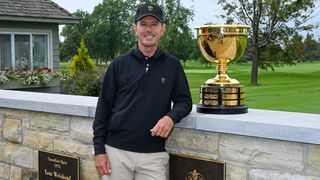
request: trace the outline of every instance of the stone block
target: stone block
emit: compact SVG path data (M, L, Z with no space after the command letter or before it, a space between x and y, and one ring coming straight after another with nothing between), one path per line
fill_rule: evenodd
M0 108L0 115L2 115L2 119L8 118L17 119L21 120L22 122L22 128L24 129L28 129L30 127L29 118L29 114L30 114L29 112L24 110L12 109Z
M46 113L33 112L32 114L31 127L32 130L40 130L53 133L60 134L65 134L69 133L70 128L69 126L70 122L69 121L71 116L62 115Z
M34 149L41 149L49 151L52 151L53 149L53 140L55 136L49 133L40 132L32 131L24 131L24 137L23 144L28 147L30 147Z
M20 167L12 166L10 168L10 178L8 179L13 180L21 180L22 176L22 169Z
M308 170L312 172L312 173L317 175L320 176L320 145L309 145L308 162Z
M272 171L257 169L253 169L249 171L249 180L320 180L320 177L312 176L308 176L296 174L286 172Z
M37 171L36 171L32 169L24 169L26 168L22 169L22 180L38 180L38 175Z
M93 146L91 145L85 145L75 141L64 139L58 139L58 138L54 140L54 151L58 152L62 154L65 154L76 157L80 157L86 160L93 160L93 154L92 156Z
M8 117L20 119L24 119L28 120L29 118L29 112L24 110L12 109L4 108L0 108L0 115L1 113L4 117Z
M260 138L221 134L220 139L220 148L221 159L229 161L241 163L253 166L254 167L258 167L272 169L276 170L279 169L301 172L303 171L303 144L298 143L283 141L272 140Z
M92 161L81 161L80 172L81 179L88 180L96 180L100 179L100 177L94 165L94 162Z
M33 169L37 169L38 171L39 167L39 162L38 161L39 155L38 151L34 151L34 155L33 159L34 157Z
M92 118L74 117L71 120L70 126L71 132L71 138L85 144L92 144L93 132L92 126L93 122L93 120Z
M227 164L226 171L226 180L247 180L247 174L246 169L230 165Z
M6 164L0 162L0 180L1 178L5 179L9 179L9 166L10 165Z
M22 143L22 120L18 119L6 118L5 119L3 127L3 136L4 140L11 141L9 142L16 143Z
M178 128L174 128L166 143L169 146L175 146L181 148L187 148L214 153L218 152L219 138L219 134L210 132L193 130L189 129Z
M2 114L0 114L0 142L3 138L3 123L4 119Z
M0 128L2 128L4 119L4 117L1 113L0 115Z
M28 168L32 168L33 166L33 150L19 145L10 143L6 143L0 142L0 161L11 164L12 165Z

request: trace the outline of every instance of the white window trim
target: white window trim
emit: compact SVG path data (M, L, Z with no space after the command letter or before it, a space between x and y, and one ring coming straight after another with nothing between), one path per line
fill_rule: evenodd
M51 69L53 69L53 44L52 46L53 38L53 34L52 30L46 29L26 29L8 28L0 28L0 34L10 34L11 36L11 60L13 69L15 69L16 66L15 61L15 43L14 35L29 35L30 37L30 49L31 67L32 69L30 70L33 70L33 60L32 62L33 54L31 53L32 51L33 46L32 39L32 34L41 35L47 35L48 40L47 38L48 47L47 45L48 51L48 67Z

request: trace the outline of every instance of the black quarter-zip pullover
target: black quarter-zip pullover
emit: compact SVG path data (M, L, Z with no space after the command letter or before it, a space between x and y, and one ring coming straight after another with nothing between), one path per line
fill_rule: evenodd
M172 118L175 123L179 122L182 118L189 114L192 108L192 102L188 83L182 67L178 59L170 55L164 53L158 49L152 57L146 57L137 48L126 54L118 57L114 59L108 68L103 81L102 88L98 101L95 118L93 125L94 135L93 139L95 154L101 154L105 153L105 144L121 149L136 152L160 152L165 151L165 139L160 137L152 137L150 131L162 117L166 115ZM173 107L170 106L173 102Z

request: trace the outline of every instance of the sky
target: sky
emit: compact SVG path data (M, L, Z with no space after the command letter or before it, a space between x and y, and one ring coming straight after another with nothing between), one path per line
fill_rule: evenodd
M217 3L218 0L201 0L201 4L199 0L196 3L192 1L196 1L197 0L182 0L181 0L182 4L186 7L189 8L193 6L195 13L194 21L190 23L191 27L193 27L205 24L205 23L212 22L214 18L214 15L218 15L218 13L223 13L223 12L220 7ZM95 6L99 4L103 0L51 0L67 10L72 13L76 11L77 9L81 9L89 12L90 13L92 12ZM222 23L222 21L218 22L216 23Z
M182 4L186 7L189 8L193 8L195 15L192 22L189 23L190 27L193 28L197 26L203 25L209 22L211 23L222 24L224 23L223 20L219 19L214 16L222 14L224 13L220 6L220 5L217 4L218 0L181 0ZM99 4L103 0L51 0L56 3L65 9L72 13L79 9L92 13L93 10L95 6ZM320 0L317 0L316 4L318 13L317 17L313 18L312 21L316 21L320 26L319 18L320 20ZM318 29L314 31L315 35L316 38L320 38L320 28L318 28Z
M193 28L197 26L203 25L209 22L216 23L223 23L223 21L217 19L215 16L216 15L222 14L223 12L220 7L217 3L218 0L201 0L201 4L199 0L181 0L181 1L183 5L184 6L188 8L193 8L194 10L195 15L192 22L189 23L190 27ZM93 8L104 0L51 0L56 3L60 6L72 13L79 9L86 11L90 13L95 9ZM197 1L197 3L196 3L192 1ZM193 32L196 33L196 31Z

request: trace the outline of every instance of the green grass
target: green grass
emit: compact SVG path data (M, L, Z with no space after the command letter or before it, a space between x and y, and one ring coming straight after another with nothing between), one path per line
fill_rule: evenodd
M245 85L246 103L250 108L297 112L314 113L320 114L320 62L314 62L312 63L300 63L293 66L287 66L278 68L274 71L267 71L259 69L259 86L254 86L250 85L250 80L251 66L248 64L231 64L229 67L229 77L239 80L242 85ZM193 61L186 63L185 70L189 83L191 91L193 102L196 105L199 101L199 88L206 80L215 76L215 68L214 64L211 68L207 68L199 63Z
M70 64L69 60L68 62L61 62L59 63L60 67L60 70L66 70L67 68Z
M250 80L251 66L248 64L238 64L234 63L229 66L229 71L228 73L230 77L239 80L242 85L245 85L246 103L250 108L257 109L262 109L286 111L296 112L313 113L320 114L320 62L314 62L312 63L299 63L295 65L278 68L274 71L267 71L259 69L259 86L254 86L250 85ZM215 76L215 64L210 67L206 67L198 62L192 61L187 61L184 68L188 79L191 91L193 102L196 105L199 101L199 88L206 80ZM65 69L69 63L66 62L60 63L61 69Z

